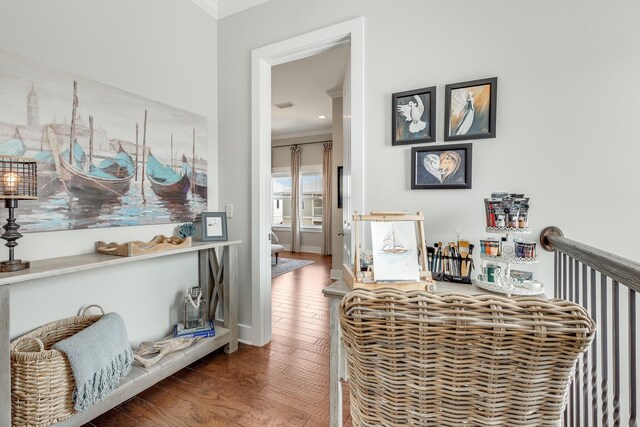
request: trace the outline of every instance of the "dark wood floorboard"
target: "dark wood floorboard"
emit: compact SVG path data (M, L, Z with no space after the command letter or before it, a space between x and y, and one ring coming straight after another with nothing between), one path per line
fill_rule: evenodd
M221 351L214 352L85 425L92 427L166 426L171 427L212 426L300 426L313 427L329 425L329 352L328 303L321 292L330 282L331 258L315 254L282 252L279 257L314 260L312 264L274 278L272 282L272 341L261 348L240 344L238 351L229 355ZM350 427L348 393L346 389L343 400L344 426Z

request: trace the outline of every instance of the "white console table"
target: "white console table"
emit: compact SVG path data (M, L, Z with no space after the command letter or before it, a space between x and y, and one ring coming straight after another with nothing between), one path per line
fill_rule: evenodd
M57 424L61 426L77 426L85 423L114 407L207 354L224 346L225 352L230 353L236 351L238 344L237 246L241 241L229 241L225 242L194 242L191 247L130 257L120 257L93 253L35 261L31 261L31 269L10 273L0 273L0 427L11 427L11 380L10 357L10 288L32 280L67 274L184 253L197 252L199 269L199 283L210 304L208 312L210 318L215 319L216 309L221 303L222 321L216 321L216 336L204 339L184 350L167 355L157 364L147 369L134 365L131 372L109 396L86 411Z

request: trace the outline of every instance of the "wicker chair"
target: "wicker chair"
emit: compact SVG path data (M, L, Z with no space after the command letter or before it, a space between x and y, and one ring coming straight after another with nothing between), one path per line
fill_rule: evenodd
M587 349L594 337L595 324L583 308L569 301L536 299L531 297L506 298L492 295L436 294L419 291L403 292L393 289L371 291L356 289L345 296L341 304L340 318L349 369L351 415L354 426L496 426L500 427L529 426L560 426L570 383L574 375L577 358Z

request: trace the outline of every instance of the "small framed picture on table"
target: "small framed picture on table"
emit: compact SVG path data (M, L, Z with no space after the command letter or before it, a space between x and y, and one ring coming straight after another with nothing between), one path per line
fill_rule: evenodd
M224 241L228 240L226 216L226 212L202 212L201 217L202 230L201 241Z

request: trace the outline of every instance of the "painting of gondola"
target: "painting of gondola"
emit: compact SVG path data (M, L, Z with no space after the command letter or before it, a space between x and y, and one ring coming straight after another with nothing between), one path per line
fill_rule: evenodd
M35 159L38 163L38 200L20 204L19 215L23 218L21 232L27 232L185 222L193 221L200 212L207 210L208 167L207 158L207 122L205 117L115 88L11 54L0 51L0 136L0 155L20 156Z
M154 193L161 198L178 199L185 199L191 187L191 183L188 174L181 172L176 172L171 166L160 163L150 151L147 156L146 171L146 175L150 183Z
M68 190L79 197L91 197L107 199L121 197L129 191L134 172L133 160L121 147L117 154L111 159L102 161L97 167L87 157L82 148L76 141L71 152L68 148L61 154L60 159L62 170L63 181ZM75 157L70 157L70 153L75 153Z

